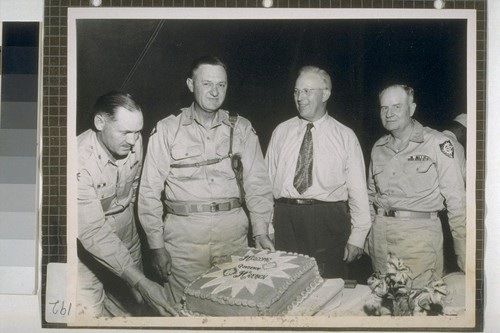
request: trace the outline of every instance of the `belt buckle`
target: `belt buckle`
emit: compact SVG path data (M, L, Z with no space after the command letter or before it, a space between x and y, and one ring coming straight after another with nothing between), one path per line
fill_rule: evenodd
M390 210L386 212L386 216L391 217L396 217L396 212L394 210Z
M218 204L214 202L210 204L210 212L213 213L218 212L219 210L219 204Z

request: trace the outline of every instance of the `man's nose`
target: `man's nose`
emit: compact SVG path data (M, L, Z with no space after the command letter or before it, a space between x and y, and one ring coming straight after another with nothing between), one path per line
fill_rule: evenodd
M302 90L298 90L297 93L296 97L298 101L300 101L307 97L307 96L306 92Z
M211 88L210 93L213 96L217 96L219 95L219 91L217 85L213 85Z
M386 114L386 117L390 118L391 117L394 115L394 109L393 107L389 107Z

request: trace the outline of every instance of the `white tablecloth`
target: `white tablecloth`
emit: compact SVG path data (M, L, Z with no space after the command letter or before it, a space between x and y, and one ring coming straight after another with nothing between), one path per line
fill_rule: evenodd
M365 285L358 285L354 288L344 288L344 281L341 279L327 279L313 294L286 315L311 316L361 316L366 315L363 310L366 300L371 294L369 287Z
M315 314L317 316L364 316L368 315L363 310L364 305L369 297L371 297L371 291L367 285L358 285L354 288L344 288L342 292L342 296L338 305L327 303L320 311Z

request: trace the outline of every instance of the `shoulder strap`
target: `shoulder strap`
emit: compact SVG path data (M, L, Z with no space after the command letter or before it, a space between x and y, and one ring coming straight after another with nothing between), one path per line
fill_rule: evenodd
M229 150L228 154L230 158L232 155L233 139L234 133L234 129L237 121L238 115L232 111L229 111L230 130L230 139Z

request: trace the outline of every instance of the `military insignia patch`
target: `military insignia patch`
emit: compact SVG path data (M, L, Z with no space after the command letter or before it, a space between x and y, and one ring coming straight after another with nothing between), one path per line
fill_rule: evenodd
M448 140L443 143L439 145L442 153L451 158L454 158L454 148L452 143Z

